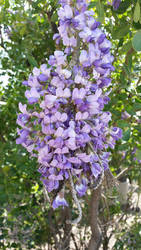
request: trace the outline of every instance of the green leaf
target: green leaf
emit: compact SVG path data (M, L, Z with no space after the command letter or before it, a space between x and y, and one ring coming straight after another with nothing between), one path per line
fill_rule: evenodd
M10 4L9 5L9 0L5 0L5 8L9 8Z
M129 128L128 130L127 130L124 132L123 133L122 139L125 141L128 141L130 138L130 132L131 132Z
M94 8L96 6L96 2L90 2L89 7L88 5L88 9Z
M139 30L134 36L132 42L133 48L137 51L141 51L141 30Z
M134 106L128 105L126 107L127 114L128 113L131 115L135 115L135 111L133 107Z
M136 90L137 90L138 93L141 93L141 85L139 86L138 86Z
M123 120L119 120L117 123L120 128L122 128L129 127L129 123Z
M139 160L141 160L141 149L137 149L136 154L136 158Z
M134 22L137 23L139 21L140 17L140 6L139 2L137 2L135 8L134 12L133 17Z
M130 72L132 68L132 55L131 53L128 57L128 66Z
M36 185L35 184L32 188L32 193L37 193L37 192L39 188L39 186L37 182Z
M124 22L115 29L112 33L112 38L115 39L120 39L129 33L129 24L128 23L124 21Z
M56 12L52 15L51 20L52 22L56 23L57 19L58 21L58 16Z
M135 30L140 30L141 29L141 25L140 22L135 23L133 20L133 28L137 29Z
M19 31L20 35L23 36L26 32L26 26L22 26Z
M116 13L120 13L121 14L125 12L126 12L126 11L131 4L132 4L132 0L125 0L121 2L119 7L116 11Z
M123 66L124 70L127 75L130 75L130 72L128 66L125 64L123 64Z
M12 248L15 248L19 245L17 243L13 242L11 245Z
M123 45L121 49L121 53L122 51L123 53L130 50L132 48L132 44L131 41L129 41Z
M119 145L118 149L122 151L127 150L129 147L129 143L124 143L120 145Z
M141 24L141 14L140 17L139 23Z
M102 23L104 20L104 6L99 0L96 4L96 7L98 15L98 21Z
M34 57L30 55L27 55L27 58L30 64L31 65L35 67L38 67L38 64Z
M141 109L141 103L134 103L133 105L133 109L136 111L140 111Z

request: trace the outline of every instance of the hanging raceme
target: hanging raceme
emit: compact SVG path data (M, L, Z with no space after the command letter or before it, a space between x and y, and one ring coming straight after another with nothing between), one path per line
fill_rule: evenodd
M25 93L29 105L19 103L20 114L18 115L17 124L23 128L18 130L19 138L16 140L17 144L22 144L33 157L37 157L39 165L39 170L43 184L49 194L52 205L54 209L60 206L68 206L69 204L64 197L66 189L71 189L75 203L76 203L81 214L79 201L77 195L81 197L86 193L88 187L96 188L101 184L104 173L108 168L109 154L107 151L108 147L114 148L115 141L121 137L121 130L116 127L109 127L109 122L111 119L111 113L103 111L104 106L109 100L107 88L111 83L110 73L114 68L112 64L114 58L110 53L111 43L99 27L100 23L94 19L94 12L88 9L87 1L83 0L72 1L70 0L59 1L61 6L58 11L59 23L58 29L59 33L54 35L56 43L62 45L63 50L57 50L49 58L47 64L43 64L40 68L34 68L32 73L27 80L22 83L28 87Z

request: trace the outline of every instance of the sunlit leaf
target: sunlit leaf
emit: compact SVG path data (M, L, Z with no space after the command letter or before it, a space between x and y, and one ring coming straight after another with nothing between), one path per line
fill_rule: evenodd
M130 129L128 129L124 132L123 133L123 137L121 138L125 141L128 141L130 138L130 131L131 133Z
M139 21L140 17L140 5L138 1L137 1L134 12L133 16L134 22L138 23L137 22Z
M132 42L133 48L137 51L141 51L141 30L139 30L134 36Z
M139 160L141 160L141 149L137 149L136 154L136 158Z

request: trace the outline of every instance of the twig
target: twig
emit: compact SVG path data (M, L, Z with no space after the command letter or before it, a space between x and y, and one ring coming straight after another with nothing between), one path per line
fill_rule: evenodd
M77 197L76 192L73 181L71 173L69 171L70 178L70 182L72 190L70 191L72 191L72 195L74 200L76 204L78 209L79 215L75 220L71 221L70 220L66 222L69 224L78 224L80 221L82 217L82 211L79 201Z
M108 221L110 218L110 214L109 205L107 201L107 199L104 194L101 194L102 197L104 202L107 209Z
M117 179L115 180L119 180L122 176L125 176L123 175L134 167L132 166L126 168L118 174L115 178Z
M47 191L44 185L43 191L46 202L49 202L51 205L51 202Z
M4 44L3 35L2 37L1 25L0 28L0 35L1 41L0 45L8 54L9 52L6 48Z
M49 11L46 12L48 19L49 22L52 29L53 33L58 33L58 29L56 24L55 23L51 21L51 18L55 9L54 7L52 10L48 12Z
M75 247L76 250L80 250L79 249L76 242L75 238L73 233L71 233L71 236L73 240Z

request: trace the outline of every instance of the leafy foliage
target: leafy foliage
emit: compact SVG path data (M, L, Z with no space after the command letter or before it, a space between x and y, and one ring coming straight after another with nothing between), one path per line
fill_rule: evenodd
M5 249L9 248L24 249L22 244L26 245L26 249L34 248L47 243L56 246L55 235L66 231L64 219L60 220L60 211L53 213L45 202L42 188L37 170L37 164L35 160L30 159L28 155L20 146L16 146L15 141L17 136L16 131L16 126L17 106L19 102L25 102L24 92L26 88L20 83L26 79L32 68L46 62L46 58L54 51L55 45L52 39L54 33L56 32L57 20L56 12L57 8L57 1L31 0L26 1L20 0L11 1L7 0L0 0L1 13L0 14L0 36L1 40L0 44L1 66L0 109L0 196L1 203L0 218L0 225L1 229L0 238L0 248ZM107 4L107 0L96 0L90 2L90 8L94 9L98 20L102 22L101 26L106 32L113 45L113 54L115 57L115 72L113 73L112 90L110 94L111 100L105 110L111 110L113 120L112 125L121 127L123 130L123 137L121 141L117 143L115 150L112 151L111 169L115 175L118 169L130 168L127 174L131 180L135 180L140 183L140 178L141 142L141 67L140 59L141 41L141 14L139 11L141 4L141 0L126 0L122 1L118 9L114 10L112 6ZM90 199L90 194L83 205L83 210L84 218L79 227L88 226L88 203ZM110 217L121 213L119 203L114 203L110 209ZM121 248L129 245L126 240L130 237L125 237L125 243L117 241L115 249L123 249ZM110 220L105 208L104 223ZM138 235L140 224L137 224L134 230L135 235ZM77 211L74 210L72 215L75 219ZM10 77L7 83L6 76Z

